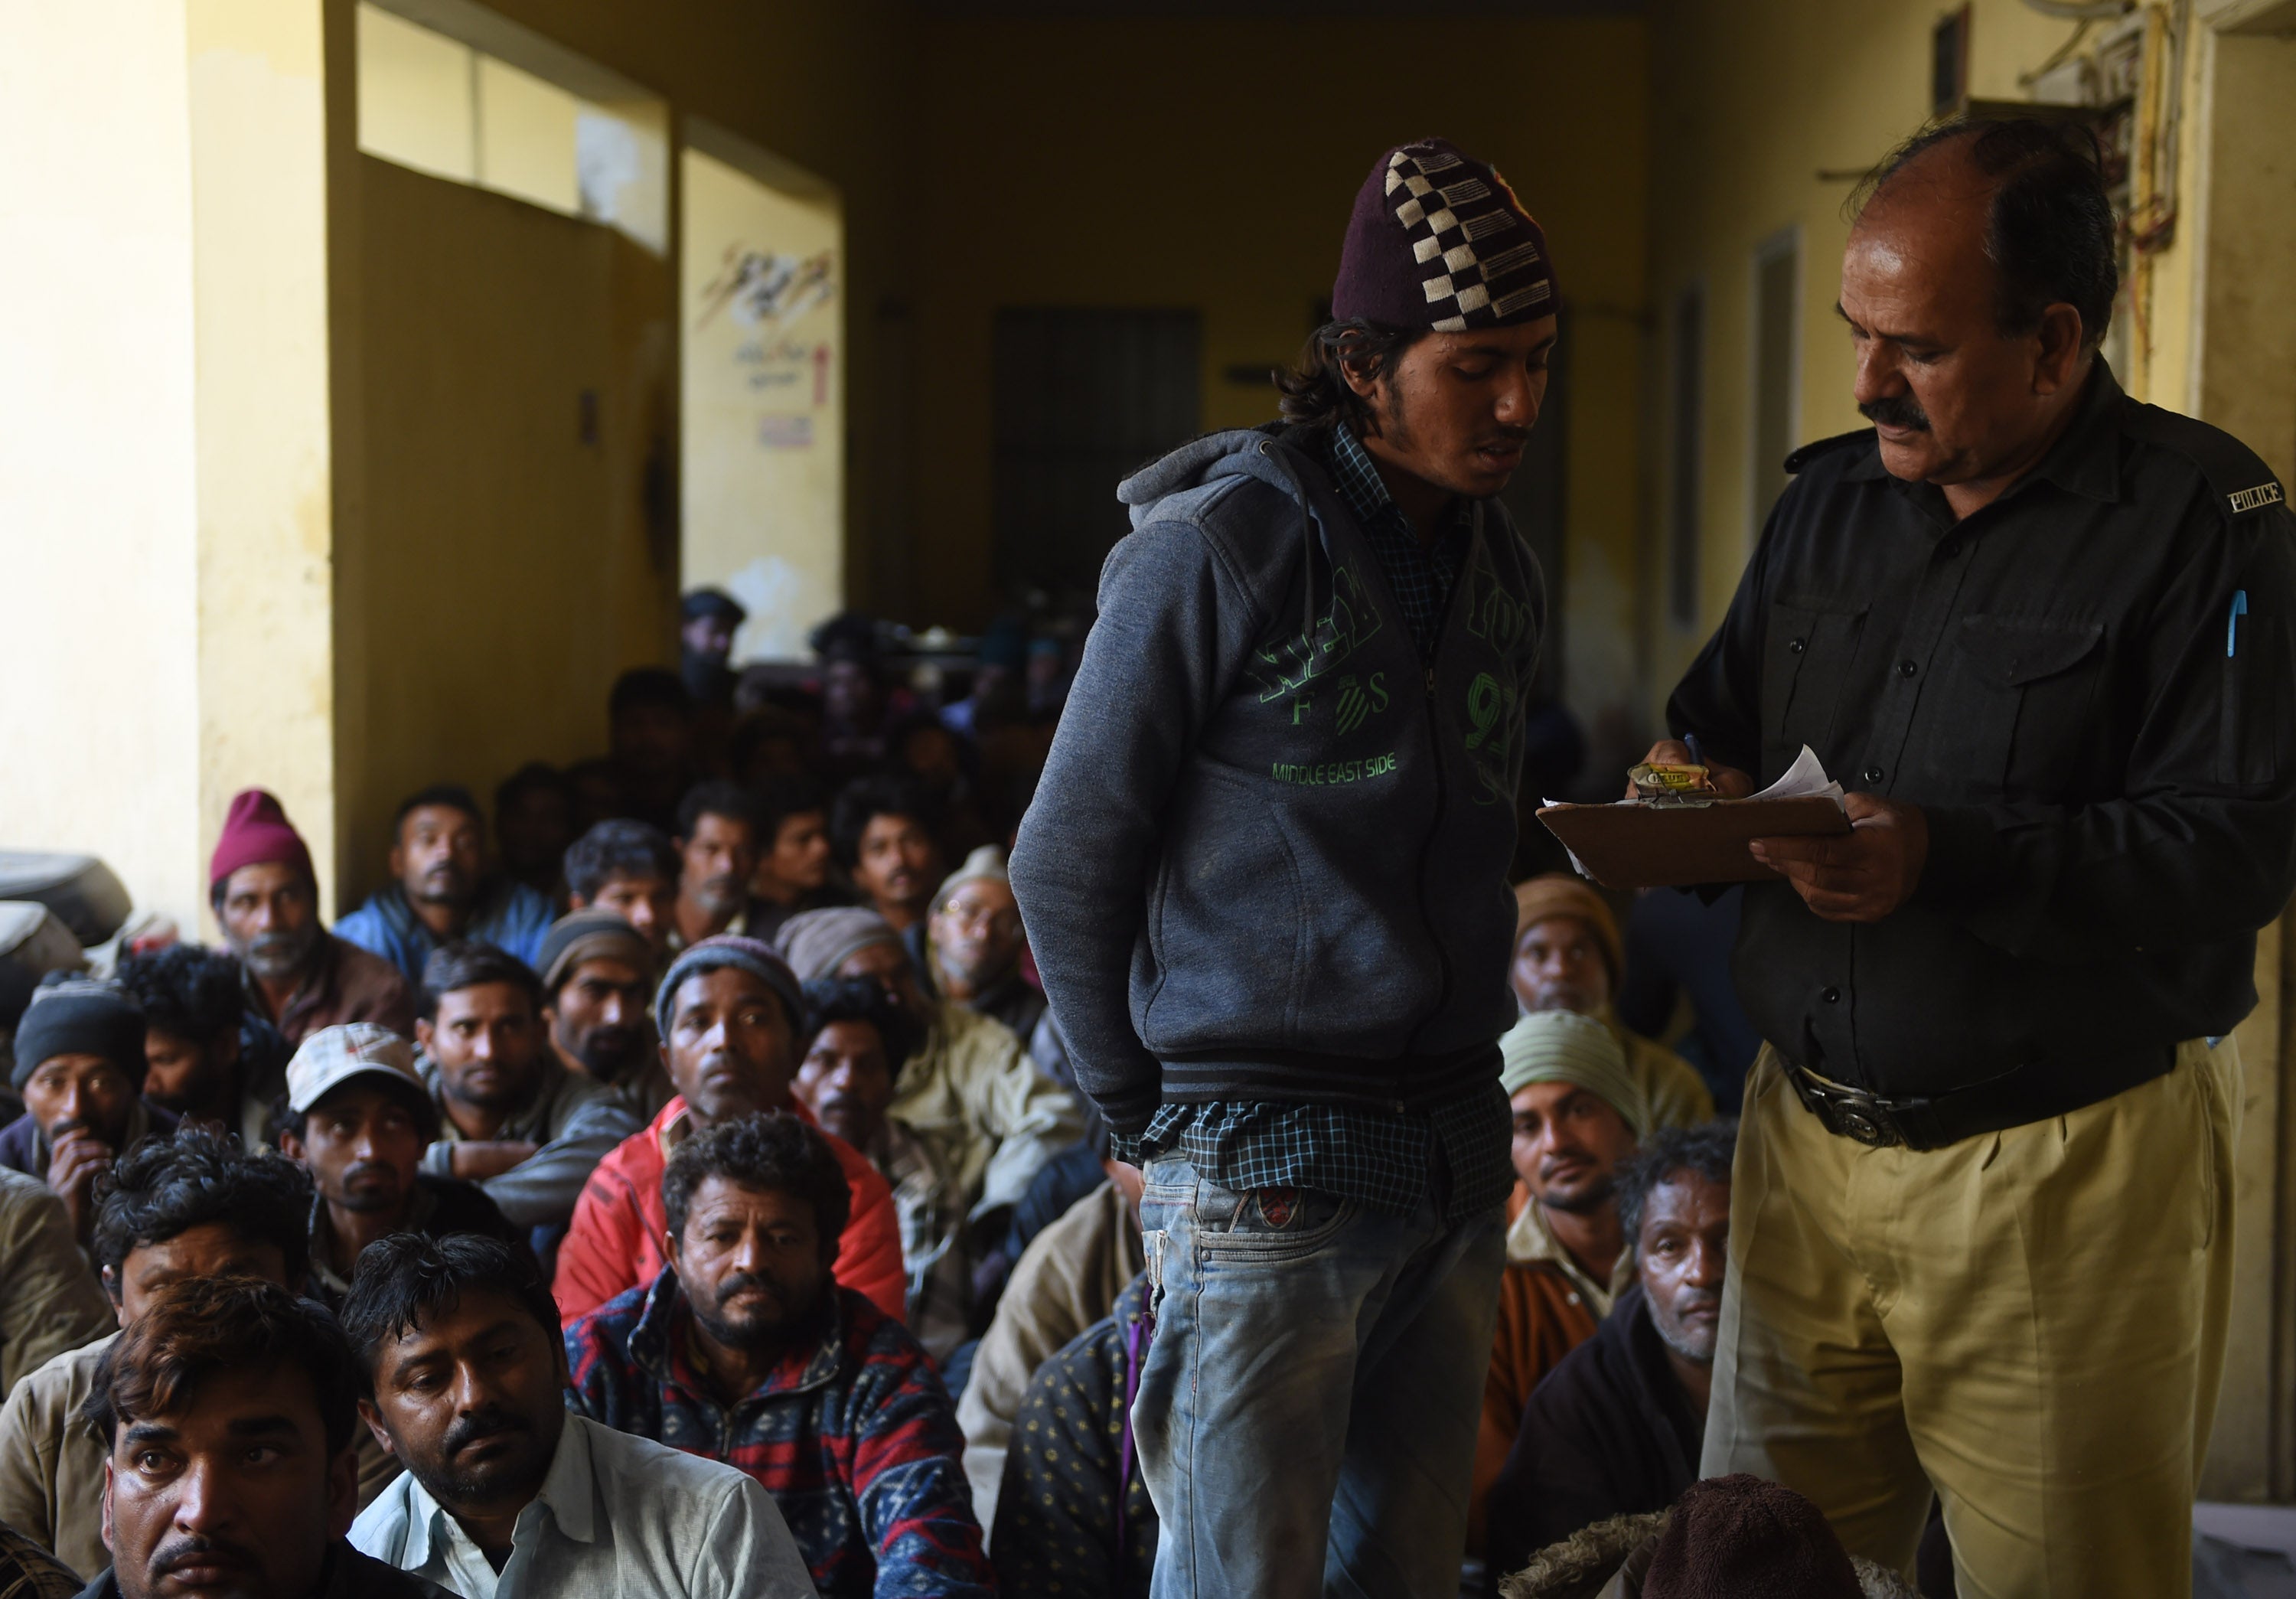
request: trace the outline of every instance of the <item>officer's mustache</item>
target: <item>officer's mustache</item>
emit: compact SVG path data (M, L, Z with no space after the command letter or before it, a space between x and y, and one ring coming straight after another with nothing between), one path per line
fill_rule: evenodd
M1931 430L1931 422L1920 406L1908 396L1886 396L1857 406L1861 414L1876 423L1896 429L1926 432Z

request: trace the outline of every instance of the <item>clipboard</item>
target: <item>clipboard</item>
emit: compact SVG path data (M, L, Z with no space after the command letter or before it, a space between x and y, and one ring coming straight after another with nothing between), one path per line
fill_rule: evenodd
M1606 887L1623 890L1765 881L1784 875L1753 857L1746 846L1756 838L1844 834L1851 831L1839 784L1828 780L1818 759L1807 747L1779 782L1753 797L1686 803L1548 804L1537 810L1538 818L1569 849L1580 873Z

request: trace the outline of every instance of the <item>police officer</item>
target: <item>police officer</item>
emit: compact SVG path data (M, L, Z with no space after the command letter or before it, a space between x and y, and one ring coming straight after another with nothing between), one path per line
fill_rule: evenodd
M1968 1599L2190 1593L2189 1513L2221 1374L2231 1269L2232 1166L2241 1078L2231 1031L2253 1005L2254 936L2296 888L2296 580L2282 486L2249 449L2208 425L2129 399L2098 353L2116 287L2113 216L2087 134L1999 120L1926 132L1879 169L1847 243L1838 308L1856 348L1856 400L1874 428L1805 447L1723 624L1676 691L1668 712L1735 793L1775 778L1807 743L1849 789L1847 836L1759 840L1753 852L1782 876L1749 891L1734 972L1766 1045L1750 1078L1734 1181L1729 1278L1702 1471L1775 1477L1816 1500L1853 1552L1898 1567L1910 1561L1935 1486ZM1686 736L1651 758L1689 759Z

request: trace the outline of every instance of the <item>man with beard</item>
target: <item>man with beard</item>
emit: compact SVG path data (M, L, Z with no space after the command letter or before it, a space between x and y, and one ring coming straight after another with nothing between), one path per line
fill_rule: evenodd
M892 1186L907 1278L905 1324L934 1360L944 1361L975 1330L971 1313L972 1267L962 1185L952 1179L945 1151L888 1114L903 1066L922 1034L911 1018L879 984L865 979L831 979L805 985L809 1026L791 1092L821 1128L865 1154Z
M409 983L420 986L424 961L439 947L456 939L489 943L532 964L555 912L548 897L507 877L485 873L485 820L469 790L455 785L436 785L406 798L394 817L390 867L394 881L336 924L338 935L392 963Z
M1027 944L1002 848L986 844L970 853L963 864L942 882L933 898L926 924L925 953L930 974L941 993L974 1012L995 1019L1024 1041L1031 1040L1047 1010L1044 996L1023 974L1020 966Z
M94 1185L117 1158L150 1136L172 1136L178 1119L140 1095L145 1075L144 1013L112 986L78 978L37 991L16 1029L12 1083L25 1104L24 1113L0 1131L0 1165L41 1180L62 1200L77 1237L85 1242L94 1215Z
M1649 1109L1612 1032L1592 1018L1557 1009L1526 1016L1501 1039L1502 1087L1508 1095L1513 1122L1511 1160L1521 1183L1520 1206L1508 1230L1496 1332L1480 1408L1469 1521L1471 1553L1481 1553L1486 1497L1517 1435L1523 1406L1545 1377L1612 1311L1625 1244L1615 1198L1617 1169L1649 1128Z
M186 1281L122 1332L99 1368L86 1415L107 1447L102 1511L112 1565L85 1589L80 1599L159 1599L189 1594L230 1594L242 1599L447 1599L441 1588L365 1556L343 1541L356 1509L357 1363L342 1332L325 1311L269 1281L237 1276Z
M231 955L178 943L152 953L126 955L119 962L117 980L144 1013L146 1070L142 1089L145 1099L184 1119L230 1129L251 1150L266 1147L270 1111L281 1087L289 1051L275 1028L247 1012L241 965Z
M397 1232L480 1233L526 1248L522 1234L477 1185L422 1170L423 1151L439 1137L439 1114L415 1069L408 1042L369 1023L356 1023L311 1035L290 1062L279 1136L284 1153L311 1172L316 1194L309 1223L311 1292L332 1308L342 1304L365 1247Z
M804 981L862 978L874 982L907 1014L916 1032L916 1047L898 1067L898 1084L885 1115L931 1148L946 1187L935 1204L949 1225L964 1224L976 1278L969 1295L975 1332L981 1330L1011 1263L1000 1247L1013 1208L1051 1158L1081 1141L1085 1123L1077 1100L1036 1067L1008 1028L954 1001L927 996L906 941L883 917L857 907L809 912L789 921L780 937L791 965Z
M357 1021L372 1021L406 1037L413 1032L413 985L389 962L328 931L319 923L316 880L308 848L275 797L259 788L234 795L210 862L210 902L218 924L242 969L249 1010L275 1028L291 1047L320 1029Z
M680 870L669 933L669 947L673 952L722 932L770 939L770 908L753 900L750 886L758 866L766 823L758 800L736 783L717 779L696 786L681 801L676 845Z
M554 923L541 949L542 1013L553 1054L562 1067L607 1086L643 1120L650 1120L676 1092L660 1063L650 1009L655 952L644 935L616 912L598 909L578 911Z
M770 1491L797 1537L814 1581L824 1595L987 1595L994 1592L960 1461L963 1445L949 1400L925 1353L898 1324L831 1275L849 1201L848 1184L829 1140L793 1115L765 1113L718 1123L682 1143L662 1175L666 1265L650 1283L630 1290L566 1330L570 1402L600 1423L739 1467Z
M427 963L416 1041L422 1051L421 1064L440 1113L439 1136L422 1156L424 1171L476 1182L512 1224L529 1228L564 1226L585 1183L599 1160L643 1124L606 1085L566 1069L543 1046L540 982L517 958L485 944L456 943L436 951Z
M832 816L831 834L833 850L869 906L903 933L923 920L944 869L944 857L936 826L938 820L920 784L906 777L874 776L857 780L839 794Z
M678 853L668 836L644 822L611 818L591 826L567 851L565 867L572 910L603 910L619 915L644 937L652 951L646 965L647 980L667 961L681 869ZM537 970L548 970L548 957L537 955Z
M797 1599L812 1592L799 1552L771 1499L743 1474L569 1413L561 1398L568 1375L553 1301L529 1261L484 1238L396 1236L377 1245L341 1315L344 1327L365 1367L368 1394L358 1408L376 1437L407 1469L351 1526L352 1545L376 1559L447 1587L464 1599L556 1599L560 1595L692 1595L695 1599Z
M1630 1242L1635 1278L1593 1337L1570 1352L1529 1398L1516 1440L1489 1496L1489 1569L1495 1578L1521 1568L1532 1554L1607 1518L1665 1509L1697 1478L1716 1353L1727 1252L1734 1121L1661 1131L1619 1169L1617 1200L1620 1224Z
M791 1094L804 1015L803 996L787 964L767 947L752 939L723 934L691 947L674 962L656 994L663 1064L677 1091L649 1126L602 1160L583 1193L558 1259L554 1288L563 1320L570 1323L619 1294L653 1281L664 1264L665 1218L661 1185L664 1164L680 1143L719 1122L772 1110L803 1110ZM833 1137L829 1142L850 1187L849 1218L835 1257L837 1279L898 1318L905 1303L898 1223L887 1182L858 1151Z
M1624 1050L1628 1069L1647 1097L1653 1126L1694 1126L1714 1118L1714 1095L1694 1068L1669 1049L1624 1027L1618 1020L1612 1004L1623 976L1623 945L1615 917L1597 890L1577 877L1550 873L1517 885L1517 934L1509 980L1524 1013L1561 1010L1595 1017L1607 1025Z

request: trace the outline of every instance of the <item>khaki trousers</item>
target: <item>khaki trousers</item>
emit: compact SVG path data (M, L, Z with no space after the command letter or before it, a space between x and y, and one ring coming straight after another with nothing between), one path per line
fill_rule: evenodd
M1933 1488L1942 1502L1963 1599L2184 1599L2191 1591L2191 1507L2218 1396L2230 1292L2233 1148L2242 1094L2237 1048L2228 1038L2214 1049L2188 1041L2169 1074L2070 1114L1923 1152L1869 1148L1830 1133L1798 1102L1777 1054L1765 1046L1751 1075L1734 1166L1729 1267L1702 1475L1746 1472L1786 1483L1818 1504L1853 1554L1909 1570Z

